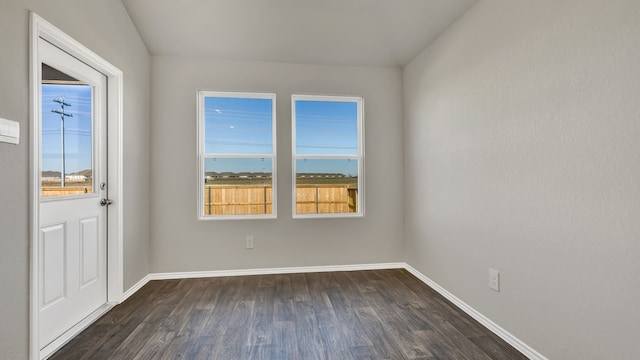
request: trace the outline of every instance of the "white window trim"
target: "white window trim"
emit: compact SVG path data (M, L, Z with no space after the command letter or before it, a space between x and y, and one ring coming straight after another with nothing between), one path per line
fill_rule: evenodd
M231 220L272 219L277 218L277 178L276 174L277 170L276 157L276 93L228 92L199 90L197 94L198 120L197 159L198 166L197 187L198 195L197 212L198 220L206 221ZM204 215L204 191L203 180L205 177L204 163L206 158L260 158L271 159L272 163L272 214L239 215ZM272 103L272 154L218 154L205 152L205 132L204 101L206 97L248 98L259 99L270 99Z
M292 140L292 218L297 219L340 218L355 218L364 217L365 213L365 196L364 141L364 98L356 96L313 95L293 94L291 97L291 116ZM358 160L358 212L354 213L331 213L309 214L297 214L296 197L296 164L298 159L353 159ZM357 122L358 144L358 155L297 155L296 150L296 107L295 105L297 100L310 101L349 102L356 102L358 109Z

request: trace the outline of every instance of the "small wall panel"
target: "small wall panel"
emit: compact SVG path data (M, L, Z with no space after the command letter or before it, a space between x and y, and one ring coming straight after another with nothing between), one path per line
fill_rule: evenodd
M41 289L43 296L42 308L66 296L66 266L67 264L66 251L67 244L65 224L58 224L41 228L40 238L42 242L41 246L42 252L42 260L41 269L43 269Z
M96 280L98 276L98 266L99 262L98 255L99 244L98 223L98 217L94 217L80 220L80 239L81 249L80 253L81 275L81 287L86 285Z

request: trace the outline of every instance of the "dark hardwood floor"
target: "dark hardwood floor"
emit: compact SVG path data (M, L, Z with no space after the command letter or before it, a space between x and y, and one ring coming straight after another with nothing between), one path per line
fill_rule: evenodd
M472 319L405 270L378 270L370 271L336 272L152 281L127 300L113 309L52 356L52 359L299 359L524 359L527 358Z

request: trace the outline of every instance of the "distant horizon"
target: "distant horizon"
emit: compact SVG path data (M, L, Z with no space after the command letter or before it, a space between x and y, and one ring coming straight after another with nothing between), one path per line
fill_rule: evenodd
M86 171L92 171L91 167L86 169L80 170L79 171L75 171L71 173L70 172L66 172L66 175L74 174ZM55 172L60 173L60 171L58 170L43 170L40 172Z
M242 171L238 172L226 171L206 171L204 175L221 174L272 174L272 172L256 171ZM351 175L338 172L298 172L295 176L306 175L340 175L346 177L357 177L357 175Z
M204 159L204 172L273 172L274 161L271 157L274 151L272 128L273 103L271 99L255 98L233 98L210 96L204 98L204 153L211 156ZM309 156L322 155L326 158L294 159L297 173L338 173L350 176L357 176L359 166L357 158L358 152L358 104L354 102L295 100L296 138L295 152L297 156ZM332 158L332 155L353 155L354 159ZM217 157L214 155L234 155Z

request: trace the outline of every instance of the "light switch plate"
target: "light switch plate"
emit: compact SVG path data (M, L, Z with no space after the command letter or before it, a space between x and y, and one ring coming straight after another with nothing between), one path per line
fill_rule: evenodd
M13 121L1 118L0 119L0 142L4 142L14 144L19 144L20 127L18 122Z

